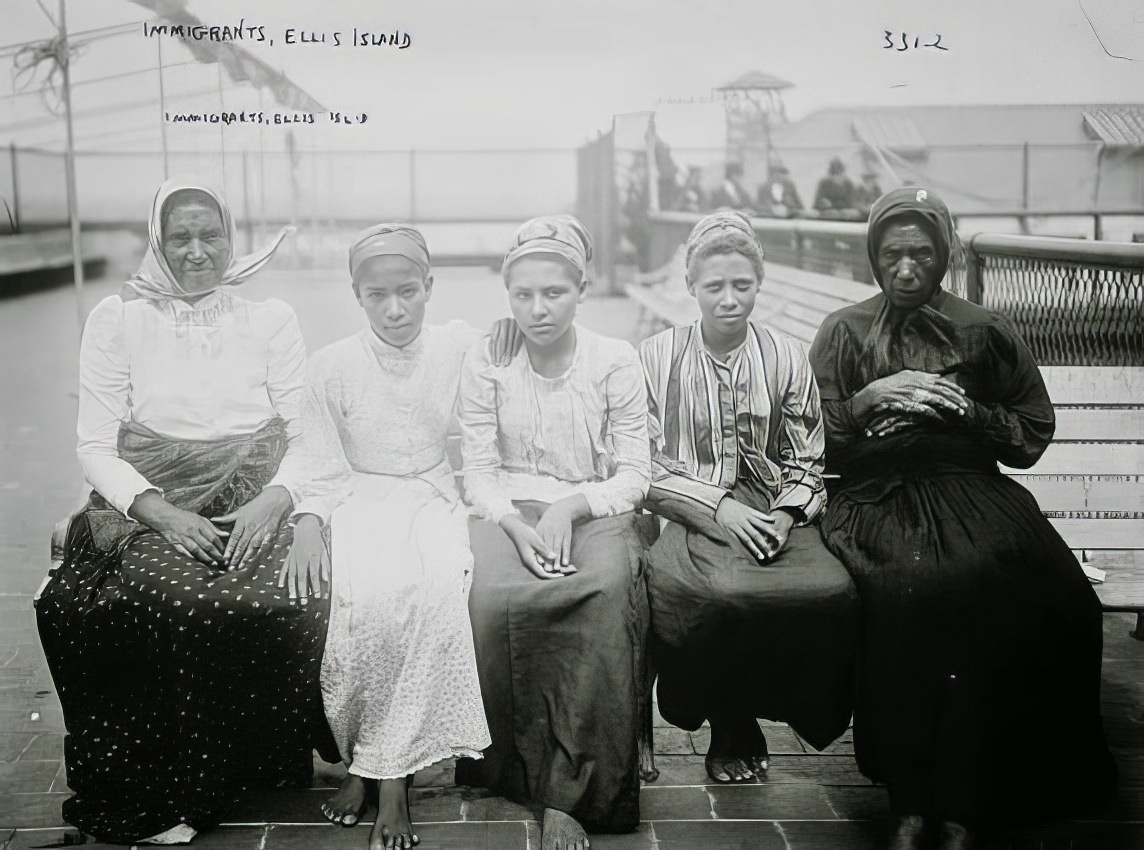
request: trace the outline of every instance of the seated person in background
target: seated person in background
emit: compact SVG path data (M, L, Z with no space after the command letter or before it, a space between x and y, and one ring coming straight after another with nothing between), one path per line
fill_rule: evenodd
M78 430L80 463L95 492L69 525L64 558L35 601L40 638L63 707L69 798L63 804L63 818L103 842L181 844L219 820L239 794L252 787L309 786L320 705L318 674L326 628L327 602L305 605L311 593L322 599L322 578L315 573L308 587L286 587L280 577L292 539L287 517L309 480L302 457L301 405L305 394L305 347L293 309L279 300L251 302L232 293L269 261L287 231L258 254L234 258L235 223L222 197L205 187L168 181L159 188L151 209L148 249L140 268L118 293L102 300L87 319L80 348Z
M1077 812L1108 795L1115 773L1100 717L1101 605L1077 561L1030 494L997 467L1030 468L1051 443L1055 415L1037 364L1009 321L941 288L957 238L949 211L933 192L904 187L875 202L868 230L868 257L881 293L826 317L809 355L821 390L830 465L840 476L821 528L827 547L845 563L856 581L863 607L854 720L855 757L863 775L886 785L895 822L890 848L901 850L932 846L930 831L939 832L941 850L975 847L973 830Z
M696 212L704 211L707 207L706 191L702 187L702 179L703 173L701 168L697 166L689 166L686 179L682 188L675 208L679 211Z
M814 522L826 503L822 477L824 441L817 389L806 356L797 343L749 319L763 278L762 248L745 216L721 211L705 217L693 229L686 246L686 281L702 315L694 325L670 328L644 341L639 348L648 387L651 435L654 446L653 477L646 508L670 521L648 554L653 663L658 673L658 706L665 719L689 731L709 720L712 735L705 768L715 782L743 781L762 776L768 765L768 746L756 718L786 721L814 747L824 748L847 729L851 712L853 653L859 613L855 588L843 565L824 548Z
M862 218L868 218L872 205L883 194L877 182L877 174L868 168L862 176L862 182L855 190L855 205Z
M648 701L644 653L648 612L635 510L644 498L650 475L646 393L638 358L629 343L600 336L574 323L578 304L586 295L591 244L587 231L571 215L534 218L519 229L502 268L512 313L525 337L525 347L506 367L493 364L485 342L471 349L463 365L459 403L467 499L484 518L471 522L470 537L475 563L470 607L481 686L493 742L482 761L459 761L456 781L485 787L511 800L543 810L543 850L582 850L589 844L584 829L603 832L633 831L639 822L639 742Z
M771 168L769 180L759 188L757 207L760 215L765 217L788 218L796 216L802 212L803 205L795 185L791 179L789 169L781 163L774 163Z
M412 847L416 842L409 811L409 785L416 771L455 756L478 757L490 741L483 711L467 607L467 594L472 571L467 512L458 495L446 451L464 353L482 334L459 320L442 326L424 326L426 306L434 289L428 250L420 231L404 224L381 224L359 233L348 254L354 294L368 321L368 328L316 352L309 362L310 391L303 424L322 477L312 485L313 495L298 506L295 533L300 572L313 571L327 558L321 522L330 521L333 572L331 617L321 676L326 715L349 773L338 792L322 806L324 815L335 824L354 826L367 804L367 788L379 807L369 847Z
M744 171L742 164L732 161L725 166L725 178L722 184L712 193L710 201L712 207L717 209L724 207L743 211L751 215L750 193L744 186L742 182Z
M829 162L828 175L819 182L813 206L822 218L856 218L857 216L854 185L846 175L845 165L840 158L836 157Z

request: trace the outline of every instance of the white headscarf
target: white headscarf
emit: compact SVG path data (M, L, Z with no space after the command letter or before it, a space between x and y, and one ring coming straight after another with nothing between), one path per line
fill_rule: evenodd
M138 270L124 285L140 297L155 300L175 298L197 297L222 287L240 284L265 266L288 234L295 230L292 226L283 227L269 246L257 252L241 257L232 257L218 284L211 289L188 293L181 285L167 263L162 246L162 213L165 202L177 191L194 190L206 194L217 205L226 235L232 247L235 241L236 229L229 207L220 195L211 188L201 185L169 180L160 185L153 202L149 223L149 247Z

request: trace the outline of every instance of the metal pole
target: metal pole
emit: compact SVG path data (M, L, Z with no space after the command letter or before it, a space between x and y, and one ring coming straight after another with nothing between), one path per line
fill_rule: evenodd
M248 175L249 170L248 161L248 151L244 148L242 151L242 164L243 186L242 198L243 208L243 222L247 243L247 251L254 252L254 243L253 224L251 214L249 198Z
M65 159L67 192L73 259L73 271L77 302L77 313L81 333L86 316L83 293L84 284L82 246L76 187L76 175L70 80L70 59L68 51L66 20L66 0L59 0L59 27L61 42L61 55L67 138L67 145Z
M12 182L13 203L12 212L13 218L14 232L19 232L20 228L20 213L19 190L18 165L18 156L15 142L10 143L10 162Z
M409 152L410 193L410 221L416 223L416 151L412 149Z
M1029 206L1030 174L1029 149L1029 142L1024 142L1023 147L1022 210L1028 210ZM1029 233L1027 216L1023 215L1019 217L1019 221L1022 233L1027 235Z
M169 179L169 164L168 143L165 107L165 94L163 77L162 38L156 38L158 57L158 72L160 99L161 123L161 135L163 162L163 170L164 180Z
M658 180L658 171L656 159L656 131L654 113L650 113L645 131L645 156L647 161L645 171L648 184L647 189L648 205L649 211L659 211L660 207Z

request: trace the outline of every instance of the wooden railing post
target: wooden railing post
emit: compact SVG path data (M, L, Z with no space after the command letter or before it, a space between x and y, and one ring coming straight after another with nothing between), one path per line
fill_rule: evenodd
M971 238L966 246L966 299L972 303L977 304L982 304L982 292L981 279L980 256L977 252L974 245L977 235Z

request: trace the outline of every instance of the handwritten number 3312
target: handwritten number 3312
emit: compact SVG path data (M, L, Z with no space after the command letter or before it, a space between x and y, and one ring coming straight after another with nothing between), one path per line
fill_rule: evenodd
M900 33L901 39L901 46L896 45L891 31L883 30L885 43L882 49L895 49L900 52L908 50L911 46L916 49L920 47L930 47L945 51L949 49L941 44L941 35L937 34L934 41L923 44L920 43L920 37L914 37L911 45L908 34L904 32Z

